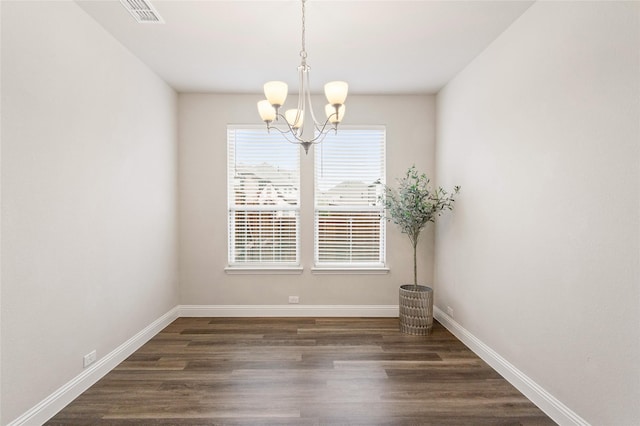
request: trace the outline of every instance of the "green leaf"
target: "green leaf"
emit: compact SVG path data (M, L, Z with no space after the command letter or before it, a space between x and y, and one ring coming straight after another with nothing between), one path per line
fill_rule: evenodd
M461 186L455 186L451 194L440 187L432 189L430 185L430 180L425 173L419 173L414 164L406 172L405 176L397 181L397 189L384 185L384 195L380 201L385 208L388 220L399 226L401 232L406 233L412 242L416 242L421 232L429 222L434 222L436 217L441 215L443 210L453 210L454 199L453 195L458 194Z

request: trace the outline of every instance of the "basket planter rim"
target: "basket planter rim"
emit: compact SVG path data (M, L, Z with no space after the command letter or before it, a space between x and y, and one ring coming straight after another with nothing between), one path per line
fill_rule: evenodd
M432 291L434 290L430 287L422 285L418 285L416 290L416 286L413 284L405 284L400 286L400 289L404 291L421 292L427 292Z

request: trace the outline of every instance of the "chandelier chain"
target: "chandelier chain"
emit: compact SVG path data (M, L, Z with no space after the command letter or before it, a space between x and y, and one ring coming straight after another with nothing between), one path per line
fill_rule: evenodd
M302 34L301 38L302 44L302 50L300 51L300 55L302 59L303 64L306 65L306 58L307 56L305 39L306 37L305 14L305 4L306 0L302 0Z

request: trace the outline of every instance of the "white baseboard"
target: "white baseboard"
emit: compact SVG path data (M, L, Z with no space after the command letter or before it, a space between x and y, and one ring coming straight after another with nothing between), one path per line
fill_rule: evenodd
M294 304L290 305L178 305L179 316L184 317L398 317L399 311L397 305L301 305Z
M6 426L20 426L41 425L53 416L158 333L178 317L398 317L398 305L178 305L104 357ZM436 306L434 306L434 317L446 328L554 420L562 425L590 426L587 422L463 327Z
M398 317L398 305L178 305L78 375L33 407L11 422L6 426L22 426L41 425L51 418L110 371L158 333L178 317L333 317Z
M528 398L550 417L561 425L570 425L589 426L589 423L574 412L530 378L463 327L438 307L434 305L434 317L455 336Z
M175 307L168 312L102 358L54 392L35 406L11 422L6 426L22 426L41 425L51 418L110 371L158 333L178 317L178 309Z

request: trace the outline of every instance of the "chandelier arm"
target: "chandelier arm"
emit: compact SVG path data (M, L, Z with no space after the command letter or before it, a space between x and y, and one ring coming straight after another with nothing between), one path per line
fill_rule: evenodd
M290 143L296 145L302 145L306 143L308 143L302 139L300 139L297 135L293 134L293 135L289 132L282 132L282 134L285 140ZM290 139L291 136L293 136L295 140Z
M271 130L275 130L282 134L286 141L293 144L301 144L306 141L304 141L300 139L299 140L297 135L293 134L288 130L283 130L277 127L273 126L269 126L266 128L270 131ZM289 136L293 135L295 139L296 140L291 140Z
M283 130L276 126L273 126L269 123L267 123L267 131L275 130L282 134L288 142L296 144L316 144L322 142L328 133L332 131L337 132L337 126L326 127L330 124L330 119L333 115L328 118L321 127L317 126L318 135L317 135L310 139L304 139L302 135L298 135L297 131L291 126L282 114L278 113L278 117L287 124L287 129ZM294 142L287 136L293 136L295 140Z
M315 145L316 144L322 143L327 135L329 134L331 130L336 130L334 129L327 129L329 130L323 133L319 133L310 143Z
M307 72L305 76L306 80L305 84L306 92L304 95L304 102L305 102L309 105L309 109L312 120L316 129L318 129L320 121L315 117L315 115L311 101L311 96L309 88L309 73Z
M307 89L305 85L305 76L308 70L306 63L303 57L303 60L299 68L299 91L297 104L298 114L301 114L304 118L306 108L305 107L304 97L304 93Z
M330 128L325 131L325 129L330 122L332 117L337 116L337 113L332 113L331 115L327 117L326 121L321 125L314 121L315 130L319 133L326 133L330 131L331 130L337 131L338 122L334 123L331 124L333 124Z
M277 117L281 118L283 122L287 124L287 129L283 130L276 126L273 126L269 123L267 123L267 131L274 129L283 135L288 142L296 144L297 143L301 143L305 142L293 127L289 123L286 119L281 113L277 113ZM292 135L296 141L293 141L287 136Z
M333 131L337 134L337 122L335 126L330 126L327 130L327 125L329 124L331 116L324 122L322 128L317 128L318 134L318 135L313 138L310 142L314 144L321 143L329 132Z

